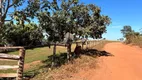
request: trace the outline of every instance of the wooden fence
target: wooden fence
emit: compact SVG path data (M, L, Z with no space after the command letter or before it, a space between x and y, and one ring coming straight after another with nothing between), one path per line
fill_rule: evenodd
M86 45L86 47L91 48L97 45L101 45L104 41L105 40L97 40L95 41L90 41L86 42L87 47Z
M78 45L82 46L83 49L83 46L85 50L85 46L87 50L87 48L91 48L97 45L101 44L106 40L89 40L84 42L80 41L74 42L72 43ZM57 43L56 42L56 46L61 46L66 47L66 44L62 43ZM51 46L55 45L53 42L52 44L46 45L49 46L50 45Z
M90 40L88 41L87 41L83 44L83 42L76 42L76 44L78 44L82 46L83 47L84 44L85 45L84 48L85 46L87 50L87 47L89 49L97 45L99 45L103 43L105 41L103 40L91 40L93 41Z
M8 54L0 53L0 60L17 60L18 62L18 64L13 66L7 65L0 65L0 70L15 69L17 70L17 73L0 73L0 77L5 78L13 78L13 77L17 79L15 80L23 80L23 74L24 64L25 52L25 48L23 47L0 47L0 49L19 49L19 55L12 55ZM79 44L83 46L84 44L86 47L87 48L91 48L97 45L102 44L103 40L98 40L100 41L86 41L83 45L83 42L76 42L74 43ZM56 44L56 46L67 46L64 44ZM49 45L53 45L55 44L51 44Z
M12 55L8 54L0 53L0 59L3 60L17 60L18 62L18 64L13 66L9 65L0 65L0 70L15 69L17 70L17 73L0 73L0 77L3 78L16 78L16 80L23 80L23 75L24 63L25 53L25 49L22 47L0 47L0 49L19 49L19 55Z

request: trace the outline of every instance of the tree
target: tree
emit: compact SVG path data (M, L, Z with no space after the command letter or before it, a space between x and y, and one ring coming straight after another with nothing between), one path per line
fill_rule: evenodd
M129 43L127 44L132 43L140 37L140 33L138 32L134 32L136 31L132 30L131 26L124 26L122 30L121 31L126 39L126 43Z
M2 26L5 22L5 21L9 21L11 20L6 20L6 18L12 16L9 14L9 10L13 8L14 9L15 9L20 6L21 6L24 1L25 0L0 0L0 29ZM8 17L8 15L9 15L9 16Z
M45 0L0 0L0 35L1 39L0 37L1 44L7 44L5 43L10 41L4 41L8 39L5 38L7 37L3 35L6 34L7 34L7 36L11 37L13 37L8 35L12 35L10 32L16 32L20 31L20 32L16 34L16 33L14 33L14 35L17 34L15 35L19 36L22 30L24 31L27 26L26 24L25 26L25 22L29 22L29 24L31 20L35 18L34 17L38 14L36 14L36 11L40 11L40 8L47 5L45 4L49 1ZM28 33L31 34L34 38L33 38L33 42L36 41L35 39L36 36L34 35L38 35L38 33L32 32L35 34L32 34L30 32L25 31L26 32L28 32L25 34L21 34L21 36L27 36L25 35L29 36L27 34ZM27 44L25 45L30 45L30 43L28 42L24 44L19 43L14 44L12 43L14 45L19 45L21 44L21 46ZM28 3L26 7L25 4L23 7L24 2L25 3ZM8 24L5 24L6 21L9 21ZM8 30L10 31L6 33L7 32L3 30ZM39 32L39 33L40 36L42 32ZM17 25L17 31L16 29L15 25L16 27ZM11 38L10 39L15 39L13 38L15 37ZM6 27L4 26L9 25ZM38 37L37 37L37 38L42 39ZM9 29L13 28L12 29L12 30ZM30 41L32 40L27 40L29 41ZM8 19L10 20L5 20ZM14 24L14 28L13 26ZM40 29L39 31L41 31ZM15 38L17 38L16 36ZM21 37L23 38L25 37ZM24 39L26 40L28 39ZM12 40L14 41L16 40ZM21 41L23 41L22 39ZM14 30L16 31L13 31Z
M0 0L0 28L1 28L3 24L7 21L11 22L11 23L15 22L13 23L17 22L18 25L21 24L19 25L24 26L25 21L28 22L29 22L37 15L36 12L36 11L40 11L41 8L48 6L48 4L47 6L48 0ZM23 4L27 3L28 3L27 6L23 5ZM10 20L5 20L8 18Z
M110 18L107 16L101 15L100 12L101 12L100 8L93 4L85 5L86 4L81 4L77 1L79 0L62 0L60 5L56 0L54 0L52 1L54 2L51 2L48 4L50 7L51 8L47 7L42 8L41 12L38 12L38 16L37 16L41 27L45 30L48 35L48 39L52 42L56 43L57 42L61 42L64 40L65 36L67 33L76 35L77 36L84 37L84 35L87 39L89 37L96 38L101 38L102 35L105 31L106 33L106 26L110 24ZM72 41L69 37L67 40L67 49L69 57L70 57L71 51L71 43Z
M5 45L20 46L33 46L40 45L42 41L43 37L42 29L36 25L37 24L32 23L25 25L24 29L23 27L20 26L22 25L16 25L8 23L7 23L5 24L4 24L3 28L2 32L3 31L0 37L2 38L1 45Z
M121 32L125 38L126 34L128 34L134 31L132 30L131 26L127 25L126 26L125 25L121 31Z

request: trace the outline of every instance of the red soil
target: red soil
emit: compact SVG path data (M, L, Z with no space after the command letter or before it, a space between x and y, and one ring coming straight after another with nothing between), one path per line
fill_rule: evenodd
M95 69L89 69L85 71L80 71L79 73L75 74L75 76L71 79L74 80L142 80L142 49L140 48L127 45L123 45L125 44L114 42L116 43L107 43L109 44L105 45L104 50L110 53L115 56L111 56L105 57L107 56L101 57L99 57L98 60L99 67L98 67Z

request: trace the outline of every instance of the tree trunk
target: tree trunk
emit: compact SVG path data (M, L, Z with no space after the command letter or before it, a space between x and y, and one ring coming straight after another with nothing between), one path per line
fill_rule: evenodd
M82 50L84 47L84 42L82 42Z
M88 49L88 41L86 41L86 49Z
M67 57L68 63L71 59L71 44L67 44Z
M54 68L55 64L55 60L56 52L56 42L54 43L53 52L52 61L51 68Z

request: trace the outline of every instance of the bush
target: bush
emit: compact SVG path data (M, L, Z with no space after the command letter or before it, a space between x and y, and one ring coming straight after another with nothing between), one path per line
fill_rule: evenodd
M42 31L37 25L32 23L30 24L24 25L26 26L15 25L7 23L8 24L5 24L2 31L1 32L0 38L1 40L0 39L1 43L0 43L1 45L5 45L20 46L30 46L35 45L33 46L41 44L43 37Z

